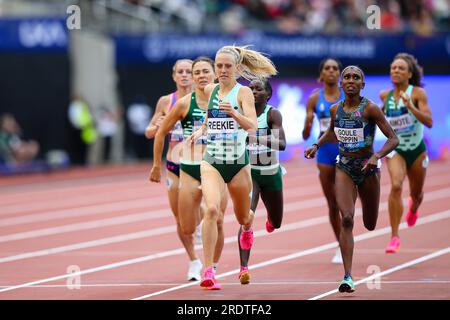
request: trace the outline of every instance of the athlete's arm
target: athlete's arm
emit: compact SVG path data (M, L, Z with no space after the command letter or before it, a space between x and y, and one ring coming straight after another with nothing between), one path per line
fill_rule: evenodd
M315 107L317 103L319 95L319 92L313 92L315 93L311 94L307 101L306 108L306 115L305 119L304 128L302 132L302 136L304 140L308 139L310 135L313 122L314 116Z
M264 145L272 149L277 150L284 151L286 148L286 142L285 133L282 124L282 116L279 110L272 108L268 114L268 123L271 130L271 136L267 136L259 137L257 141L259 144Z
M187 142L191 144L192 145L193 144L202 136L207 132L208 115L207 111L202 124L199 129L198 129L194 132L187 138ZM205 88L205 93L208 98L208 102L211 94L216 84L208 84Z
M204 120L200 128L193 132L186 140L188 144L192 145L201 137L206 134L207 130L208 116L207 112L204 119Z
M384 90L380 92L379 96L382 102L383 102L382 110L384 113L384 107L388 93L389 93L389 90Z
M239 89L237 98L243 110L243 114L236 111L231 105L227 104L224 110L231 116L235 119L242 128L247 131L257 131L257 119L255 105L254 97L252 92L249 87L244 86ZM224 105L221 104L220 106L222 109Z
M365 108L364 115L365 118L375 122L382 132L387 138L387 140L383 146L379 151L374 153L366 164L361 170L364 171L377 168L377 164L378 160L385 156L393 150L398 146L399 142L398 138L379 107L372 102L368 102Z
M154 142L153 155L153 166L151 170L150 176L150 180L156 182L160 182L161 174L160 170L161 166L161 162L162 154L164 147L164 141L165 137L173 127L178 120L182 120L186 115L189 106L188 102L190 101L191 93L177 101L165 118L162 122L159 128L156 133Z
M405 105L413 114L417 119L419 121L429 128L432 128L433 122L430 108L428 104L426 93L424 89L419 87L414 87L411 96L411 98L405 93L401 96ZM416 105L414 105L413 101L416 101Z
M304 156L307 158L314 158L316 153L320 146L324 144L325 143L331 142L335 142L337 140L336 136L334 132L334 122L338 105L337 103L330 108L330 124L328 128L320 138L317 142L307 149L305 151Z
M150 122L145 131L145 135L147 139L153 139L161 123L165 116L165 108L170 102L170 95L166 95L159 98L155 110L155 112Z

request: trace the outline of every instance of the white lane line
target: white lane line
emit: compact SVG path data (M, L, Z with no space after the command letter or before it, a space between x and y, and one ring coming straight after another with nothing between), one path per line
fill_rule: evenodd
M365 278L355 282L355 286L375 279L391 273L395 272L426 261L446 254L450 252L450 247L446 248L435 252L410 261L402 264ZM313 297L307 300L317 300L330 295L337 293L339 290L335 289Z
M66 209L60 209L53 211L42 213L27 214L23 216L6 218L0 219L0 227L36 222L49 221L49 220L53 221L57 219L64 219L70 217L79 217L112 212L116 212L123 210L145 208L150 208L159 205L167 205L168 201L166 195L162 196L154 197L148 197L140 199L125 200L121 201L104 203ZM301 194L304 196L315 194L319 194L322 190L309 187L296 187L294 188L286 188L285 192L289 194L296 195ZM290 196L285 195L286 198L290 198ZM172 214L169 213L168 216Z
M59 234L77 231L94 229L109 226L121 225L123 224L148 220L152 220L164 216L168 216L168 208L163 210L153 211L141 213L118 216L118 217L104 219L78 223L65 225L56 227L46 228L0 236L0 243L27 239Z
M103 284L79 284L80 288L87 287L138 287L154 287L175 286L183 284L181 283L113 283L109 284L105 283ZM310 285L335 285L337 281L301 281L279 282L275 281L267 282L262 282L252 281L252 286L281 286L279 285L287 286ZM399 284L403 285L408 284L422 284L426 285L433 284L450 284L450 280L399 280L397 281L380 281L379 284ZM35 285L26 288L67 288L67 284L56 284L52 285ZM231 282L221 282L221 286L241 286L241 284L234 281ZM7 288L10 286L4 285L0 285L0 288Z
M27 213L17 217L12 217L0 218L0 226L6 226L26 223L59 219L63 219L67 216L72 217L76 217L76 211L80 212L79 216L92 214L107 213L111 211L117 211L123 209L151 207L157 204L167 204L167 194L151 197L139 192L143 195L135 199L128 199L111 202L112 192L103 194L99 199L96 195L95 199L103 200L103 203L92 203L80 205L74 208L67 204L71 204L75 199L77 203L85 200L86 195L72 195L70 199L65 199L63 208L57 208L62 206L55 205L55 201L46 201L47 206L38 205L37 208L40 210L32 213ZM322 191L318 185L317 188L305 187L295 187L285 188L285 197L287 198L300 193L305 196L311 194L318 194ZM22 203L12 208L19 212L28 211L35 208L35 201L30 201L32 204ZM8 206L1 206L1 210L2 216L16 212L7 212ZM121 196L128 195L137 195L126 188L126 191L121 193ZM297 176L291 176L288 180L295 181Z
M36 214L31 214L23 216L0 219L0 227L47 221L54 221L58 219L63 219L75 217L79 217L100 214L114 212L120 212L121 210L144 209L153 207L159 205L166 205L168 202L167 197L156 197L150 198L119 201L93 205L84 206L66 209L61 209L44 213Z
M283 262L299 258L300 257L313 254L334 248L337 246L337 242L334 242L316 247L273 259L249 266L252 270ZM381 229L364 233L354 237L354 242L358 242L364 240L380 236L391 232L391 227L386 227ZM446 210L441 212L426 216L416 223L416 225L420 225L449 218L450 218L450 210ZM134 298L131 300L140 300L163 294L199 284L199 280L195 282L170 288L160 291ZM216 276L217 279L233 275L239 274L240 269L236 269ZM407 229L407 225L405 222L400 224L400 229Z
M168 209L155 211L125 215L112 218L97 220L54 227L34 230L4 235L0 237L0 243L28 239L77 231L86 230L135 222L155 219L154 215L159 218L161 215L166 216L171 216ZM316 198L294 202L286 203L285 206L285 212L289 212L301 209L309 209L324 205L325 201L322 195ZM431 200L433 194L444 194L447 198L450 188L447 188L427 193L427 197L426 200ZM380 209L384 208L388 203L384 202L380 204Z
M148 211L141 213L122 215L117 217L72 224L48 228L40 229L4 235L0 237L0 243L4 242L20 240L64 233L69 232L99 228L107 226L111 226L121 224L149 220L162 217L170 217L171 215L169 209L161 209L163 210L152 211ZM289 212L298 209L307 209L317 207L325 204L323 196L320 196L312 199L294 202L285 204L285 212ZM112 207L114 205L106 205Z
M157 205L167 204L167 200L166 196L157 196L155 197L146 197L105 203L84 205L80 207L54 210L49 212L48 210L44 213L35 213L23 215L18 217L0 218L0 227L10 226L36 222L50 221L54 221L58 219L65 219L71 217L79 217L112 212L116 212L121 210L134 209L148 209ZM295 187L285 188L285 200L294 194L300 194L303 196L316 194L322 191L308 186L306 187ZM442 179L442 175L439 179L429 179L431 182L426 185L428 187L441 186L443 181L447 182L447 179ZM388 192L388 188L384 188L384 183L381 187L382 191L382 195ZM295 177L288 178L295 180ZM168 213L168 217L172 214ZM108 198L109 199L110 195L109 193Z
M133 240L175 232L175 226L164 227L147 230L99 239L62 246L17 254L19 255L8 256L0 258L0 264L15 261L53 254L88 248L116 243ZM282 228L276 232L282 232L304 228L329 222L326 213L321 216L288 224L284 224ZM308 209L322 204L323 200L321 197L318 201L302 201L285 205L285 213L303 209ZM433 191L428 193L426 201L431 201L449 197L450 195L450 188ZM224 222L226 223L235 221L234 216L226 214ZM387 209L387 201L380 204L380 212ZM165 211L158 212L154 212L155 217L166 216ZM267 232L255 232L255 237L268 235ZM356 216L362 215L362 211L359 207L355 212ZM230 237L225 240L231 242L235 240L235 237ZM403 200L406 204L407 197Z
M171 256L185 253L184 247L174 250L122 261L93 268L88 269L78 272L56 276L48 278L42 279L0 289L0 293L19 289L40 284L64 279L116 268L143 262L158 258ZM251 266L252 269L260 268L269 265L297 258L303 256L334 248L338 245L335 241L321 246L306 250L301 251L293 254L271 260ZM450 217L450 210L445 211L423 217L417 221L416 225L420 225L448 218ZM379 230L365 233L355 237L355 242L385 234L390 233L390 226ZM180 286L137 298L134 299L142 299L167 292L174 291L184 287L198 284L198 281L182 286ZM218 279L229 275L238 274L240 270L236 269L234 270L217 276ZM406 223L400 223L400 229L404 229L407 227ZM230 241L236 241L234 237L229 237ZM265 230L261 230L257 233L265 233ZM200 247L196 245L196 249Z

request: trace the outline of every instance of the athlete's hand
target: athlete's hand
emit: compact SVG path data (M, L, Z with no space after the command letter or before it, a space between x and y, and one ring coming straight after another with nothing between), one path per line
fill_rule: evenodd
M164 114L162 115L155 121L155 125L159 128L160 127L162 123L165 118L165 115Z
M203 129L201 126L200 128L191 134L187 139L187 143L191 145L194 145L198 139L200 139L203 134Z
M304 155L305 158L309 159L313 159L315 156L317 151L317 147L318 146L314 145L305 150Z
M366 163L361 170L362 172L367 173L372 172L377 169L378 165L378 162L379 158L374 154L373 154Z
M161 168L157 166L153 166L150 173L149 179L151 182L155 182L159 183L161 180Z
M220 102L219 105L219 109L225 112L232 117L236 114L237 111L233 108L229 102Z
M410 105L411 97L409 95L402 91L400 91L400 96L403 101L403 102L405 106L410 107Z

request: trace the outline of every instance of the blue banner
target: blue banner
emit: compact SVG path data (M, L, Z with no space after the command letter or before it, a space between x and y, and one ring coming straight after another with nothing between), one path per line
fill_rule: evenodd
M333 56L343 60L350 59L356 63L374 64L389 63L394 55L404 51L414 54L419 60L426 59L445 64L449 67L450 49L450 33L443 33L430 37L421 37L414 35L378 35L371 37L366 36L362 37L352 36L341 37L269 34L254 31L238 36L219 34L197 35L175 34L154 34L134 36L128 35L114 35L116 46L117 64L142 63L156 64L161 63L169 63L181 58L195 58L201 55L214 56L217 50L224 45L251 45L256 50L266 53L276 62L316 64L325 56Z
M66 51L68 46L68 31L66 27L65 19L59 18L22 18L18 19L4 18L0 19L0 51L26 52L31 51Z

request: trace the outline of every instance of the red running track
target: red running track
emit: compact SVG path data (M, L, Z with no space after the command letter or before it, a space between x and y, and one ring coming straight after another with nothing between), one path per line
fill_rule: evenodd
M330 264L336 245L328 220L326 202L323 197L314 161L299 161L285 163L288 173L284 178L285 215L282 228L268 235L264 227L266 213L262 205L258 208L255 223L255 240L250 263L251 285L241 286L237 278L239 264L236 237L238 226L229 204L225 222L226 242L218 269L218 277L223 288L220 292L201 289L197 282L185 282L188 261L175 232L174 220L169 210L164 184L152 184L147 181L149 165L132 165L77 169L49 174L0 178L0 299L137 299L192 300L213 299L228 300L366 299L450 299L450 181L449 162L434 161L430 165L425 186L425 196L417 226L408 229L403 222L401 233L402 246L397 254L388 255L383 252L390 235L386 200L389 192L389 177L384 166L382 172L382 188L379 219L376 230L371 232L364 229L359 208L355 221L355 247L353 274L357 285L355 294L336 294L337 285L343 274L343 266ZM404 199L408 197L408 186L405 182ZM198 255L202 258L201 246L197 248Z

